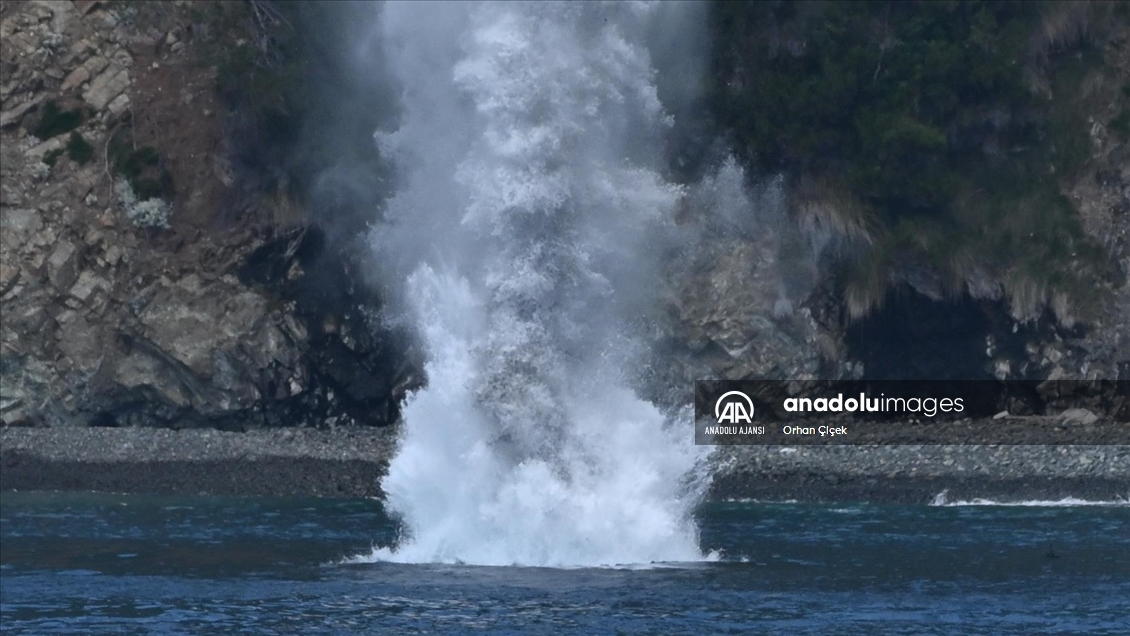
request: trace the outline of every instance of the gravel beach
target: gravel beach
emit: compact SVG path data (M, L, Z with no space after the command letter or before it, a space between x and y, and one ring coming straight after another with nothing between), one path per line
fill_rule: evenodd
M278 496L380 496L379 480L395 447L395 432L389 428L356 428L325 431L306 429L280 429L239 432L192 429L177 430L145 428L8 428L0 429L0 487L4 490L74 490L143 493Z
M721 448L715 458L718 462L712 493L715 498L746 498L771 501L868 501L878 503L918 503L983 499L999 501L1059 500L1073 498L1097 501L1130 500L1130 446L906 446L849 446L817 447L745 446Z
M234 432L140 428L8 428L0 429L0 486L4 490L80 490L141 493L344 497L381 495L379 481L397 444L395 431L390 428L341 428L331 431L286 429ZM1078 499L1109 500L1130 498L1130 446L852 446L818 447L733 446L718 448L711 498L775 501L810 501L931 502L940 496L949 501L983 498L1001 501Z

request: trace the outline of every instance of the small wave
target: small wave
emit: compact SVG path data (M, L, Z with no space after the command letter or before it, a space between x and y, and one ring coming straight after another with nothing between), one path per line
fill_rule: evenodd
M1087 506L1098 507L1119 507L1130 506L1130 494L1125 498L1110 500L1089 500L1072 497L1067 497L1056 500L1031 500L1005 501L982 498L975 498L968 500L949 500L948 491L943 491L936 495L930 505L934 507L958 507L981 506L1016 507L1083 507Z
M555 564L551 565L515 563L511 564L497 563L486 564L470 563L458 559L437 561L433 563L420 563L399 559L394 551L388 548L375 548L367 554L350 556L336 561L337 565L358 565L384 563L409 565L475 567L515 567L545 569L624 569L633 570L656 569L690 569L701 567L705 564L718 563L723 560L721 552L711 549L701 560L685 561L652 561L648 563L586 564Z
M771 500L752 498L726 498L722 500L725 503L752 504L769 504L773 505L786 504L797 504L801 503L800 501L795 499L781 500Z

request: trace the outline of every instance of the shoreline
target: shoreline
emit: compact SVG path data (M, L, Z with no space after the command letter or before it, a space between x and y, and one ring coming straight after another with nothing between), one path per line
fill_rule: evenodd
M379 483L396 445L396 432L390 428L340 428L335 430L277 429L240 433L198 429L106 428L0 428L0 491L87 491L148 494L350 497L382 497ZM720 448L715 456L716 470L708 501L738 500L815 502L932 503L942 492L949 501L983 499L1004 502L1074 499L1093 501L1130 500L1130 446L1074 447L1018 446L877 446L801 447L745 446Z

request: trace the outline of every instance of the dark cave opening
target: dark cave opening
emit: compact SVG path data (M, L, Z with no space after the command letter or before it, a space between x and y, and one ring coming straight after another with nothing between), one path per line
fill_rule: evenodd
M967 295L938 302L904 285L889 291L882 307L847 327L845 338L848 360L864 365L860 379L865 383L883 381L910 381L882 387L912 395L941 389L934 382L954 381L943 390L961 394L966 401L965 415L972 417L991 417L1003 411L1015 416L1056 414L1077 408L1125 418L1126 387L1109 381L1082 380L1073 361L1058 367L1060 359L1079 355L1071 343L1087 335L1085 325L1062 326L1048 309L1037 321L1019 322L1012 317L1006 300L978 300ZM1058 351L1061 358L1051 358L1047 351Z
M120 424L113 413L106 411L100 411L91 418L87 424L91 427L101 427L108 428L119 427Z
M905 285L889 291L882 308L848 326L846 337L849 358L863 364L863 377L870 380L993 380L993 359L1017 359L1023 357L1025 347L1038 327L1020 324L1012 319L1004 302L977 300L967 295L951 300L935 301Z

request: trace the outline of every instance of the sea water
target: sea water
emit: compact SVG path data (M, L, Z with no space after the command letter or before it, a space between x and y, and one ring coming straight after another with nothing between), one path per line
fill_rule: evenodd
M354 557L394 543L401 529L378 501L122 496L114 495L5 493L0 501L0 624L5 634L385 634L408 633L554 634L973 634L1130 634L1130 506L1086 506L1065 502L1026 506L965 505L913 506L711 503L697 510L703 551L720 553L718 562L662 563L590 568L495 567L447 564L354 563Z

